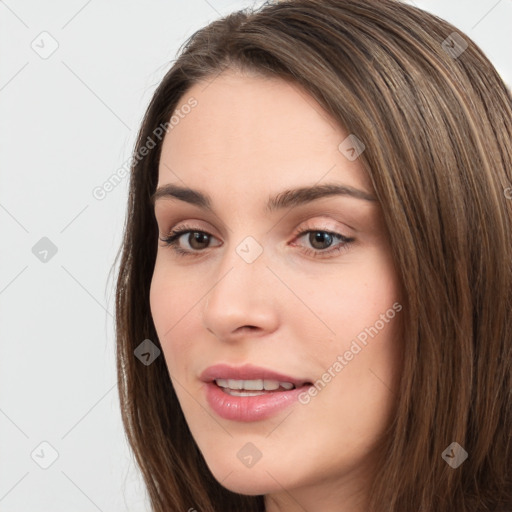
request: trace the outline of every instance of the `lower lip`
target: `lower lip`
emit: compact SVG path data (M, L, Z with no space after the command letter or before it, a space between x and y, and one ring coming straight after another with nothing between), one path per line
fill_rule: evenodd
M205 383L207 401L211 408L216 414L225 419L242 422L252 422L266 419L275 415L291 405L297 402L299 395L310 386L304 386L287 391L269 392L265 394L253 396L233 396L226 393L218 386L213 382Z

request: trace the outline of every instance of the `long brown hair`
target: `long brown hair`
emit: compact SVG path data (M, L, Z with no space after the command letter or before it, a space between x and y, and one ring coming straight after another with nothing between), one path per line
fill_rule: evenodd
M290 80L304 87L347 131L356 135L367 148L360 156L382 207L403 294L404 366L396 415L383 440L384 449L377 476L370 490L371 511L408 512L484 512L512 510L512 97L497 72L476 44L450 24L419 9L393 0L287 0L231 14L198 31L188 40L154 94L142 124L135 150L137 156L150 138L157 143L144 158L136 158L131 171L129 199L116 293L117 367L122 416L126 434L144 478L154 511L245 512L264 510L263 496L241 496L224 489L212 476L191 435L179 405L163 356L147 367L134 356L134 350L145 338L160 346L150 312L149 291L156 256L158 232L150 200L157 184L161 142L157 128L168 123L179 101L187 100L187 91L195 82L212 80L227 67ZM460 443L469 456L457 469L447 464L441 455L452 442Z

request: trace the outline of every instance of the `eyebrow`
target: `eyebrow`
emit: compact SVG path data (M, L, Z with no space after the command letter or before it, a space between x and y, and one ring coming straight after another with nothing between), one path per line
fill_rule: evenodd
M269 198L266 208L267 212L271 212L282 209L303 205L318 199L330 196L339 195L346 196L371 202L376 202L377 200L374 196L362 190L350 186L333 183L325 184L285 190ZM177 199L197 206L206 210L213 211L211 198L206 194L197 190L173 184L166 184L156 189L150 199L152 205L154 206L157 200L164 198L171 199Z

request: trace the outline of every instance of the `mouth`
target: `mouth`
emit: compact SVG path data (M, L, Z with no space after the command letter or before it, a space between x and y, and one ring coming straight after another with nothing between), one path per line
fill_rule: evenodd
M296 378L267 369L250 365L235 367L224 365L216 365L208 368L202 373L200 378L205 384L206 401L212 410L219 416L225 419L246 422L263 420L275 415L292 404L297 402L298 396L312 386L312 382L306 379Z
M215 379L213 382L226 393L232 396L260 396L269 393L289 391L297 387L291 382L281 382L276 380L266 379L236 380L234 379Z

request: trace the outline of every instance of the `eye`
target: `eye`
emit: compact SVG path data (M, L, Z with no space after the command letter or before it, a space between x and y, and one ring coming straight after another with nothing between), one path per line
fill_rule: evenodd
M313 249L305 247L304 252L315 257L324 257L339 253L348 249L355 240L354 238L345 236L343 234L319 228L313 228L302 231L296 235L297 240L307 235L306 241L313 247ZM336 240L340 241L331 248L331 247Z
M320 228L312 228L298 232L293 240L304 238L306 235L310 235L306 239L312 248L308 247L303 248L303 252L314 257L323 257L338 253L348 249L355 239L336 232ZM191 226L185 225L171 231L167 237L159 239L164 243L164 247L170 247L177 255L194 257L202 255L209 246L210 239L215 239L211 234ZM180 244L181 237L189 247L182 248ZM330 248L337 239L338 243L332 248Z
M179 255L183 255L198 256L200 252L204 252L204 249L207 249L209 241L213 236L206 232L190 226L184 225L177 229L172 230L167 237L159 239L164 243L164 247L171 247L172 250ZM180 237L187 241L189 248L183 249L180 245ZM186 237L183 235L189 235Z

